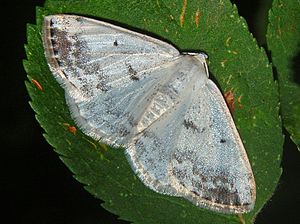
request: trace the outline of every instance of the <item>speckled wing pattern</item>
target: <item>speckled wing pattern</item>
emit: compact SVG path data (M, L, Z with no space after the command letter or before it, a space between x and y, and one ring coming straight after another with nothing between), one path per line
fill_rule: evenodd
M71 112L81 129L89 135L106 143L119 145L124 144L136 133L133 127L141 115L136 109L147 97L144 93L151 95L151 91L155 91L153 87L159 83L161 76L155 69L163 63L169 63L179 56L179 52L169 44L152 38L150 43L148 36L137 34L119 27L113 26L107 23L81 17L68 15L47 16L44 21L43 32L43 40L47 59L51 70L56 78L66 89L66 97L68 104L71 108Z
M151 37L100 21L73 15L55 15L45 17L43 28L43 41L47 60L52 73L65 90L65 95L72 117L84 133L105 143L126 148L126 156L134 171L145 185L159 193L187 198L197 206L225 213L242 213L250 211L254 206L256 194L254 177L246 153L228 109L220 92L214 83L209 79L205 58L202 54L189 53L181 54L171 45Z

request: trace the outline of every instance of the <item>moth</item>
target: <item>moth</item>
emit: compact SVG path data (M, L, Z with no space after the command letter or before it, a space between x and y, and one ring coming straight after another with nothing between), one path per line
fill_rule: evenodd
M47 62L55 78L65 90L65 98L71 114L77 125L86 135L107 144L125 148L125 154L134 172L146 186L158 193L185 198L197 206L225 213L247 213L254 207L256 195L255 181L247 155L228 108L220 91L209 77L205 54L195 53L181 53L172 45L149 36L128 30L105 22L74 15L51 15L44 18L42 37Z

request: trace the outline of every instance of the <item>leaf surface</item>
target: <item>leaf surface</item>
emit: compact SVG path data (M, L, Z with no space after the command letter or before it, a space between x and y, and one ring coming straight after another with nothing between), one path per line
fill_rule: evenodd
M281 111L284 126L289 133L292 139L300 150L300 69L299 65L300 61L300 0L274 0L272 7L269 13L269 24L267 34L267 43L272 55L272 61L278 73L278 81L280 93Z

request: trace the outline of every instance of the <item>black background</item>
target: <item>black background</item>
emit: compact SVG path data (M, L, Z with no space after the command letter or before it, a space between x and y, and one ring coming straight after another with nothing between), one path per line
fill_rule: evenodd
M1 143L0 184L1 196L0 200L1 206L1 220L5 220L9 223L46 223L53 223L57 224L64 223L128 223L118 220L116 216L106 211L100 206L100 202L83 189L82 185L73 178L71 173L59 159L57 155L46 142L42 135L43 131L39 126L28 103L29 99L24 83L26 75L21 62L25 57L23 45L26 41L26 23L35 23L35 6L43 6L43 1L22 0L24 1L1 1L1 42L0 75L1 79ZM287 137L282 161L283 173L278 187L275 194L258 216L256 222L257 224L268 223L299 223L300 185L299 173L300 169L300 153ZM239 1L235 1L238 6L240 15L246 18L251 30L257 38L261 34L253 28L254 19L265 5L260 5L262 1Z

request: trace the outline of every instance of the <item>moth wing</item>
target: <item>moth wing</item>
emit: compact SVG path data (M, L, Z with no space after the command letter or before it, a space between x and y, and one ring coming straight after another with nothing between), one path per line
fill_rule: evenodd
M166 194L184 197L200 207L205 207L227 213L242 213L253 209L255 198L255 183L251 168L244 148L225 102L219 90L211 80L207 79L205 83L195 81L190 87L191 93L187 94L178 106L155 123L134 139L130 147L127 151L128 156L134 169L145 184L155 191ZM198 68L203 77L205 73L205 68Z
M191 104L184 117L183 124L180 134L177 139L177 144L171 162L172 166L171 173L171 179L187 190L182 195L196 204L223 212L228 213L242 213L250 211L254 206L256 194L255 183L250 164L247 155L225 101L216 85L209 79L201 90L193 95Z
M152 95L149 99L152 102L150 107L146 108L141 120L147 120L147 114L157 114L157 108L165 112L160 114L157 120L156 120L132 138L126 150L127 157L133 169L141 179L145 185L158 192L171 195L178 195L178 189L170 180L170 171L172 156L177 143L176 139L180 134L181 123L190 103L190 96L195 82L204 83L207 79L206 75L198 77L192 71L197 71L205 67L199 67L197 60L190 56L184 56L168 67L168 71L172 74L164 86L158 90L159 94ZM164 73L164 70L158 71Z
M43 27L43 41L46 57L50 68L55 77L65 89L66 99L73 117L86 134L110 144L123 144L132 133L135 114L130 114L141 101L145 99L144 91L148 93L158 79L163 79L162 75L154 72L157 68L179 56L179 52L172 46L162 41L103 22L83 17L71 15L54 15L45 17Z

